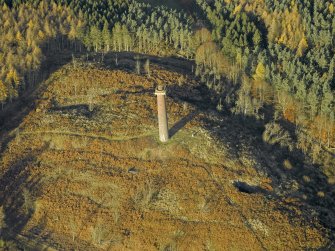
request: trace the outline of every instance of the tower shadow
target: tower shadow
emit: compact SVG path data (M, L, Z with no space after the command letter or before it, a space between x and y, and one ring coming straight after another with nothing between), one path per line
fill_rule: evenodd
M171 138L189 122L197 115L200 113L197 111L192 111L186 116L181 119L170 128L169 133L169 137Z

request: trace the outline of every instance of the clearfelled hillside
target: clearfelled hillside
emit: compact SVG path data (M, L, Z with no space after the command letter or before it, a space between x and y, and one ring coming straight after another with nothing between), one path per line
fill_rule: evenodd
M315 182L316 173L308 177L309 181L300 174L302 167L295 163L288 170L269 146L257 144L256 126L243 127L236 118L223 116L205 105L208 95L202 95L203 90L190 73L189 62L181 60L151 58L149 77L141 66L140 75L134 73L136 62L132 55L120 54L118 64L115 66L115 55L106 55L104 64L92 63L100 57L78 60L64 66L50 76L41 86L35 101L36 106L22 120L18 127L3 135L2 140L8 142L2 152L1 167L1 203L5 217L5 236L9 244L13 240L17 245L38 248L49 246L57 249L114 250L131 249L159 250L170 249L188 250L191 246L194 250L232 249L243 250L281 249L300 250L327 246L330 232L321 224L324 219L316 212L317 208L332 201L327 193L317 196L319 190L307 185ZM153 94L157 79L168 85L168 109L171 140L166 144L159 143L157 134L156 99ZM277 175L285 176L285 187L278 183ZM312 198L321 202L317 207L308 201ZM275 153L281 153L280 147L275 147ZM145 58L139 60L143 66Z

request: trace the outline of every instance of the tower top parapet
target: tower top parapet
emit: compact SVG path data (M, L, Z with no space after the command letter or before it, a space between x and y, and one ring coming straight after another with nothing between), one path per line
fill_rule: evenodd
M162 85L158 85L155 91L155 95L166 95L166 87Z

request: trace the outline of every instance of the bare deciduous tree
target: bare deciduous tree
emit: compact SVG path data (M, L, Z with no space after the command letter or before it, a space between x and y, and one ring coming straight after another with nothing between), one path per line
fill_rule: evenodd
M3 230L5 227L6 229L5 215L3 206L1 206L0 209L0 237L2 236Z
M151 76L150 65L150 61L148 58L145 62L144 67L144 69L146 73L148 76L149 78Z
M95 226L93 228L92 226L91 234L93 242L98 245L102 245L105 241L108 241L109 233L109 231L107 225L102 222L99 218Z
M25 188L24 187L22 193L23 195L24 203L23 205L26 213L28 214L32 213L32 212L34 209L34 203L32 197L32 196L29 190Z

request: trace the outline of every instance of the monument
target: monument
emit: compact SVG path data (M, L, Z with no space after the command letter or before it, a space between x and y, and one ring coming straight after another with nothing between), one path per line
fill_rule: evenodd
M161 85L157 85L159 86L156 89L155 94L157 97L158 120L159 126L159 137L161 142L167 142L169 138L168 129L168 123L166 107L166 88Z

